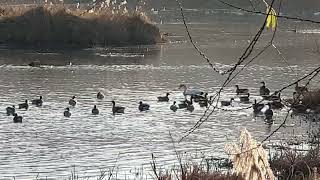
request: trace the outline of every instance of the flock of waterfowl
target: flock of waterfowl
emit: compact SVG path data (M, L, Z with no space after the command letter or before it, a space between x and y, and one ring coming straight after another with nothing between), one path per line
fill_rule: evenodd
M271 95L270 94L270 90L266 87L265 82L261 82L260 92L259 93L262 98L268 102L266 103L257 103L256 99L254 100L254 104L252 105L253 111L255 115L264 115L266 120L271 120L273 115L273 109L279 109L284 106L282 103L280 96L280 92L277 92ZM183 90L183 94L186 100L179 102L178 106L175 100L169 109L175 112L179 109L185 109L191 112L194 110L193 102L199 103L200 107L207 107L212 104L212 100L213 96L208 97L208 93L201 91L193 89L188 89L186 85L182 84L178 88ZM299 103L296 103L303 92L307 92L309 90L305 87L301 87L296 84L295 91L297 91L293 93L293 99L288 100L291 104L296 106L295 108L299 110ZM241 103L251 103L249 98L250 96L249 89L240 89L237 84L235 93L239 98ZM14 104L12 107L7 107L6 110L7 115L13 115L13 123L22 123L22 116L19 116L16 112ZM117 106L115 101L111 101L112 105L112 114L121 114L125 112L125 107ZM147 111L150 109L150 105L140 101L138 107L138 111ZM41 95L38 99L31 100L31 104L37 106L37 107L42 106L43 102ZM169 102L169 97L170 93L166 93L166 95L158 97L157 96L158 102ZM220 101L221 106L233 106L234 97L229 100L231 101ZM24 103L18 104L18 108L27 110L29 108L28 99ZM76 96L73 96L69 101L69 105L73 107L77 105ZM70 108L68 106L63 114L66 118L71 116ZM99 114L99 110L95 104L91 112L92 112L93 116ZM96 96L97 99L104 99L104 95L99 91ZM190 96L190 99L186 98Z

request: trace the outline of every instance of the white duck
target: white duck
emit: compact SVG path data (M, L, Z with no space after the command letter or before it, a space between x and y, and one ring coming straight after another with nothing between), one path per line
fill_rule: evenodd
M183 89L184 90L183 93L184 96L189 96L187 95L192 96L204 94L202 91L194 89L188 89L186 85L184 84L180 84L179 89Z

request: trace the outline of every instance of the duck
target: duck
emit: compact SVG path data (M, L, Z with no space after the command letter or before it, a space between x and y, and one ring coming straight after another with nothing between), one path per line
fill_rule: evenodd
M194 102L198 102L202 99L204 98L204 93L202 92L198 95L192 95Z
M254 103L252 106L254 113L254 114L258 114L262 112L261 111L264 107L266 105L258 103L257 104L257 100L255 98Z
M263 96L264 101L265 100L276 101L280 101L281 99L281 93L277 91L275 91L274 94L267 96Z
M141 101L140 100L138 108L142 113L142 111L146 111L149 110L150 106L149 104L144 103Z
M69 118L71 115L70 109L67 107L64 112L64 116Z
M271 104L272 109L280 109L284 107L284 106L281 101L281 98L280 100L272 101Z
M208 99L204 99L198 102L200 107L208 107Z
M28 100L27 101L26 99L24 103L18 104L18 108L21 109L26 109L27 110L29 106L28 104Z
M193 101L195 102L208 101L208 96L207 98L208 94L209 93L204 93L204 96L203 94L200 96L193 96Z
M179 109L182 109L187 108L188 104L187 105L187 100L184 100L183 102L182 100L180 104L178 104Z
M183 89L183 95L185 96L189 96L187 95L192 96L199 95L203 94L203 92L199 90L193 89L188 89L186 85L184 84L180 84L179 87L179 89Z
M69 105L74 106L76 106L77 103L75 99L76 97L77 96L72 96L72 97L69 101Z
M112 110L113 114L119 113L117 114L123 114L124 113L125 107L117 106L115 106L115 101L111 101L113 106L112 105Z
M100 92L98 92L97 95L97 99L101 99L99 100L104 99L104 95Z
M169 97L167 97L171 94L170 93L166 93L166 96L161 96L157 97L159 103L160 102L168 102L169 101Z
M271 120L273 116L273 112L271 106L271 105L272 104L268 103L269 108L264 112L265 118L267 120Z
M32 104L36 105L37 106L42 106L43 103L42 96L40 96L39 99L36 99L32 100Z
M14 115L13 122L16 123L22 123L22 118L23 120L22 116L18 116L18 115L16 112Z
M241 96L239 98L240 99L240 102L247 103L249 102L249 96L251 95L249 93L243 94L243 96ZM245 95L245 96L244 96Z
M231 98L230 101L221 101L221 106L228 106L232 105L232 100L233 102L234 98Z
M212 103L213 96L210 96L208 102L209 105L212 105L213 101Z
M92 110L92 114L94 115L98 115L99 114L99 110L97 108L95 104Z
M263 81L261 82L262 86L260 88L260 96L266 96L270 95L270 90L265 86L265 82Z
M7 107L6 109L6 113L9 117L9 115L13 115L14 117L15 111L15 107L13 104L12 107Z
M235 85L236 89L236 93L237 95L242 94L248 93L250 91L247 89L240 89L238 85Z
M186 105L186 109L191 112L194 111L193 100L193 96L191 96L190 99L190 101L186 99L185 101Z
M179 109L177 105L176 106L176 102L175 100L171 106L170 107L170 111L171 109L174 113L175 112Z

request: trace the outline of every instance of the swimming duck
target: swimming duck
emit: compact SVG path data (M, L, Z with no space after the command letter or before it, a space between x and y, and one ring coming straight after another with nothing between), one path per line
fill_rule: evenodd
M42 96L40 96L39 99L36 99L32 100L32 104L36 105L37 106L42 106L43 103Z
M184 90L183 93L184 96L191 95L189 96L199 95L203 94L203 92L199 90L193 89L188 89L186 85L185 84L181 84L179 87L179 89L183 89Z
M249 98L250 94L249 93L245 94L242 94L244 95L239 97L240 101L240 102L247 103L249 102Z
M95 104L92 110L92 114L94 115L98 115L99 114L99 110L97 108Z
M282 104L281 99L279 100L273 101L270 103L273 110L274 109L279 109L283 108L284 105Z
M202 99L204 100L201 100L198 102L201 108L202 107L208 107L208 101L210 100L206 99Z
M112 110L113 114L120 113L124 113L125 107L117 106L115 106L115 101L112 101L113 107L112 105Z
M257 100L255 98L254 103L252 106L254 113L254 114L258 114L262 112L261 111L264 107L266 105L258 103L257 104Z
M141 100L139 103L139 105L138 109L141 111L145 111L149 110L150 105L142 102Z
M18 115L16 112L14 115L13 122L16 123L22 123L22 118L23 120L22 116L18 116Z
M238 85L235 85L236 89L236 93L237 95L247 93L250 91L247 89L240 89Z
M262 86L260 88L260 96L263 96L270 95L270 90L265 86L265 82L263 81L261 82Z
M193 96L192 98L191 96L190 101L186 101L187 105L187 107L186 107L188 111L193 112L194 111L193 100Z
M304 92L308 92L308 90L306 86L299 86L297 81L295 88L295 91L300 94Z
M75 98L77 97L73 96L72 97L69 101L69 105L74 106L75 106L77 102L76 102Z
M233 102L234 98L231 98L230 101L221 101L221 106L228 106L232 105L232 100Z
M71 115L70 109L68 108L66 108L64 112L64 116L66 117L70 117Z
M187 100L184 100L183 102L182 100L180 104L178 104L179 109L187 108L188 104L187 105Z
M213 96L210 96L208 102L208 104L212 105L212 100Z
M97 99L104 99L104 95L100 92L98 92L97 95Z
M205 93L203 96L203 92L201 96L197 95L191 97L193 97L193 101L196 102L204 101L208 101L208 96L207 98L208 94L209 93Z
M277 91L274 91L276 92L272 95L267 96L263 96L264 101L265 100L276 101L280 101L281 99L281 93Z
M167 97L171 94L170 93L166 93L166 96L161 96L157 97L159 102L168 102L169 101L169 97Z
M269 102L268 104L269 108L264 112L265 118L267 120L271 120L273 116L273 112L271 108L271 104Z
M171 109L174 113L175 112L179 109L178 108L176 105L176 101L175 100L171 106L170 107L170 111Z
M28 64L28 65L32 67L40 67L41 63L40 65L40 61L33 61Z
M25 100L25 102L20 104L18 104L19 109L26 109L27 110L29 106L28 104L28 100Z
M11 107L7 107L6 109L6 113L9 117L9 115L13 115L14 117L15 111L15 106L14 105Z

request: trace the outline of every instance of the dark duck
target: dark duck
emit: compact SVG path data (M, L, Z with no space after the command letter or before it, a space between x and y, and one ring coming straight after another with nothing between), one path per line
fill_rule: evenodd
M142 102L141 100L139 103L138 109L142 112L143 111L148 111L150 107L150 105Z
M70 117L71 115L70 109L68 108L66 108L64 112L64 116L66 117Z
M176 104L176 102L175 100L171 106L170 107L170 111L171 109L174 113L175 112L179 109Z
M265 86L265 82L263 81L261 82L262 86L260 88L260 96L266 96L270 95L270 90Z
M166 96L161 96L157 97L159 103L160 102L168 102L169 101L169 97L167 97L171 94L170 93L166 93Z
M120 106L116 106L116 105L115 101L112 101L112 110L113 114L123 114L125 109L125 107Z
M14 117L15 111L15 106L14 105L11 107L7 107L6 109L6 113L9 117L9 115L13 115Z
M25 100L25 102L20 104L18 104L19 109L26 109L27 110L29 106L28 104L28 100Z
M97 108L95 104L92 110L92 114L94 115L98 115L99 114L99 110Z
M32 100L32 104L38 106L42 106L43 103L42 96L40 96L39 99L36 99Z
M76 97L77 96L72 96L72 97L69 101L69 105L74 106L76 106L77 103L75 99Z
M22 118L23 120L22 116L18 116L18 115L16 112L14 115L13 122L16 123L22 123Z
M240 89L238 85L235 85L236 89L236 93L237 95L241 94L245 94L250 92L249 91L248 89Z

